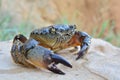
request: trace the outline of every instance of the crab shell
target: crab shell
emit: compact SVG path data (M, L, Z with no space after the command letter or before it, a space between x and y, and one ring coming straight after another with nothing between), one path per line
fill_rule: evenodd
M75 33L76 27L76 25L69 25L65 24L67 25L63 24L56 24L58 25L54 25L42 28L43 29L37 29L31 32L30 37L31 38L32 38L40 42L40 45L45 47L48 48L49 48L55 51L56 50L60 48L60 47L64 47L64 43L65 43L69 42L72 37Z
M78 59L84 55L86 52L87 54L87 51L91 43L91 36L89 35L85 32L77 31L76 29L76 25L59 24L53 25L39 29L37 29L31 32L30 37L31 38L32 38L38 41L40 43L38 44L44 47L49 48L55 52L56 52L63 49L67 48L72 47L80 46L80 51L76 54L78 54L78 57L75 59Z

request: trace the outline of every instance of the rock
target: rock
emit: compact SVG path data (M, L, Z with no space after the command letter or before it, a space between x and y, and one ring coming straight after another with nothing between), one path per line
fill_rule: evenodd
M84 58L77 61L75 59L76 57L77 56L72 53L70 53L67 49L60 52L61 53L60 55L64 56L73 66L73 68L72 69L65 67L62 65L58 65L59 68L63 70L66 74L67 75L61 75L55 74L46 70L38 69L36 69L24 67L20 65L15 64L12 60L10 53L11 45L12 45L11 41L0 42L0 76L0 80L36 80L72 80L120 80L120 75L119 77L120 71L120 48L118 48L114 46L109 43L99 39L92 39L92 43L90 48L88 52Z

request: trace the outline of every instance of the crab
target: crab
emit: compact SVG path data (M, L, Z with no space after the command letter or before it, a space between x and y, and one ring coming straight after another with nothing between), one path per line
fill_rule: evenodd
M13 44L11 50L11 55L13 60L16 64L20 64L26 66L26 67L39 68L43 68L53 72L54 73L61 74L65 74L64 72L57 68L57 64L60 63L68 67L72 68L72 66L66 59L59 55L54 53L54 52L46 48L39 45L38 46L39 42L32 38L27 39L24 35L20 34L19 34L15 36L13 42Z
M63 49L71 47L75 47L80 46L80 51L76 54L78 55L76 59L77 60L83 57L84 55L85 54L86 54L90 46L91 42L91 36L86 33L87 32L77 31L76 29L76 25L59 24L58 24L54 25L53 25L39 29L33 30L30 35L30 38L32 38L38 41L40 46L42 46L46 48L48 48L53 51L56 52L57 52Z

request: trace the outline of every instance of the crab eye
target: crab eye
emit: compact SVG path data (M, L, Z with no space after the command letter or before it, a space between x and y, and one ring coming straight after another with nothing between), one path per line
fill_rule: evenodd
M56 31L55 28L51 28L50 31L50 33L52 33Z
M69 27L72 29L76 29L76 25L70 25Z

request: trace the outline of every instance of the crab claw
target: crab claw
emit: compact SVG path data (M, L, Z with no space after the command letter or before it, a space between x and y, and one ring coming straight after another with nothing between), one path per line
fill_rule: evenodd
M39 68L44 68L49 70L55 73L60 74L66 74L64 72L59 69L58 69L56 65L60 63L68 67L72 68L72 65L65 59L61 56L53 53L52 51L44 47L38 45L39 43L35 40L31 38L32 39L30 39L25 42L26 43L22 45L24 46L20 48L24 48L21 50L24 50L25 53L23 53L25 56L28 62L32 63L34 65Z
M84 44L81 48L80 52L78 52L78 55L76 59L77 60L82 57L83 57L86 52L88 49L88 45L86 44Z
M48 66L48 70L52 71L54 73L58 74L65 75L65 73L59 69L54 65L53 66L49 68Z
M61 56L56 54L51 54L51 58L53 63L49 68L48 66L48 70L49 70L55 73L64 75L65 73L56 67L56 64L60 63L68 67L72 68L72 65L65 59Z
M60 63L68 67L72 68L72 65L65 59L61 56L56 54L52 54L51 57L53 62L57 63L56 64Z
M93 38L89 35L87 33L78 31L78 32L75 33L79 36L78 38L80 42L81 44L82 42L81 47L81 48L79 52L77 53L78 55L76 59L77 60L84 56L87 52L91 43L91 38Z

